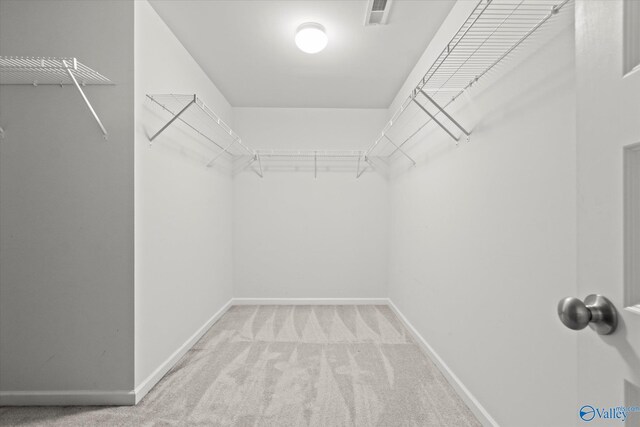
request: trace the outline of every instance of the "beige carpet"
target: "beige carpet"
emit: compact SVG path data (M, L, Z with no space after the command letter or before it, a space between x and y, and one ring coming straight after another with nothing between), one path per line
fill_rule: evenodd
M478 426L478 422L430 360L426 358L387 306L236 306L231 308L136 407L68 407L0 408L0 425L109 426L204 426L225 425L248 426Z

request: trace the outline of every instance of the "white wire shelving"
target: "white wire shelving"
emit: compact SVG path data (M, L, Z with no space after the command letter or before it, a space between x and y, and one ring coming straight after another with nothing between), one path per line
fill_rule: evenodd
M365 150L254 150L246 146L237 134L195 95L178 95L174 94L146 95L149 99L171 115L170 120L151 137L151 142L175 121L180 121L215 145L220 151L207 163L209 167L225 154L234 159L244 158L248 160L243 168L252 167L259 176L263 177L265 169L264 162L296 162L312 169L317 178L320 162L337 162L353 171L358 178L369 168L375 169L383 164L387 166L396 153L402 154L415 166L415 161L405 149L405 145L429 123L435 123L457 143L462 136L470 137L471 133L445 109L479 80L488 74L542 26L560 11L570 0L479 0L466 20L446 45L430 67L382 130L380 136ZM389 132L409 108L426 116L426 121L405 138L396 140Z
M176 121L181 122L214 145L218 151L215 156L210 159L206 166L211 167L224 155L234 158L245 156L256 157L256 152L245 145L238 134L214 112L195 94L146 94L147 98L155 105L170 115L170 119L150 138L150 143Z
M151 143L169 127L176 122L180 122L187 127L211 143L216 148L217 152L206 165L212 167L221 157L226 156L233 161L247 160L242 169L252 168L261 178L268 168L276 169L284 164L294 162L299 165L310 166L314 171L314 176L318 176L318 171L323 167L327 168L329 163L335 168L338 163L344 168L352 168L354 175L360 177L365 169L360 166L364 161L364 150L284 150L266 149L254 150L246 145L238 134L214 112L195 94L146 94L149 101L161 110L168 114L168 121L149 138Z
M262 176L264 172L263 162L270 162L278 167L282 167L291 162L295 162L297 170L301 165L313 170L314 177L317 178L319 169L323 168L327 170L331 169L352 170L357 179L360 177L365 170L360 168L364 160L364 150L256 150L256 158L259 168L259 175Z
M0 84L5 85L74 85L79 92L106 139L108 134L99 117L81 87L89 85L113 85L114 83L103 75L83 64L73 57L37 57L15 56L0 56ZM4 136L4 131L0 127L0 136Z
M433 122L457 142L464 135L469 139L471 133L444 109L482 78L488 74L542 26L560 11L570 0L480 0L463 24L447 44L408 97L402 103L385 126L380 135L366 150L364 155L365 161L375 152L379 156L389 159L397 153L403 154L415 165L415 161L402 148L428 124ZM395 141L389 132L402 116L412 106L425 113L427 120L405 138Z

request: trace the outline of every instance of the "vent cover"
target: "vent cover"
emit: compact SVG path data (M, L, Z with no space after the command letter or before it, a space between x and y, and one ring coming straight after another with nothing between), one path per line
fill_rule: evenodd
M383 25L387 23L391 6L393 0L369 0L368 2L366 15L365 18L365 26L376 25Z

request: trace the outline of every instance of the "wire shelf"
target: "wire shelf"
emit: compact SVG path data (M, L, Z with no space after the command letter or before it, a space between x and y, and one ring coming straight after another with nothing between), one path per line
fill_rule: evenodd
M220 151L206 164L211 167L218 159L224 155L232 158L242 156L255 156L255 152L244 144L239 135L214 112L195 94L146 94L148 99L161 110L171 115L170 120L149 139L152 141L174 122L179 121L214 145Z
M0 84L21 85L19 84L38 85L73 85L74 83L70 75L68 70L72 71L80 85L113 85L114 83L106 77L80 62L75 58L41 57L0 56Z
M358 178L370 164L364 156L364 150L281 150L271 149L253 150L243 143L239 135L217 115L195 94L146 94L148 100L162 111L169 114L170 118L150 139L151 142L166 129L175 122L180 122L185 126L210 142L217 148L218 152L206 165L211 166L220 158L225 155L233 160L245 160L242 169L251 168L262 178L267 167L263 167L263 163L268 163L273 170L275 165L298 163L293 169L300 170L301 165L311 168L317 177L319 162L330 162L335 166L338 162L344 165L349 161L350 167Z
M364 150L256 150L256 154L255 161L257 161L259 169L255 171L261 176L263 175L263 162L269 166L264 166L264 170L287 170L292 168L298 171L308 170L313 172L317 178L319 169L348 172L353 172L356 177L360 177L367 167L368 162L364 156Z
M364 151L352 150L256 150L257 154L264 158L283 158L309 160L313 160L314 158L325 159L343 159L352 160L364 156Z
M435 122L457 141L460 137L454 134L459 130L468 137L470 133L445 112L444 108L453 102L463 93L491 71L544 24L559 12L571 0L480 0L458 31L441 52L422 78L382 130L381 134L370 146L366 152L367 157L382 145L387 147L386 157L390 157L402 150L402 146L412 138L428 123ZM407 138L400 142L394 143L387 134L400 117L412 105L417 106L428 116L428 120ZM437 108L426 108L426 104Z
M105 139L109 138L108 133L83 90L81 86L92 85L113 85L114 83L106 77L81 63L75 57L38 57L16 56L0 56L0 85L74 85L81 95L84 101L101 130ZM0 137L4 137L5 133L0 126Z

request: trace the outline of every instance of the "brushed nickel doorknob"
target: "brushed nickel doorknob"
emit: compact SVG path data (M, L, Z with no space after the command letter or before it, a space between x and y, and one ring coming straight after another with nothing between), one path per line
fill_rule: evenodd
M557 309L560 319L564 325L573 330L580 330L584 328L588 325L599 334L606 335L613 333L618 325L617 312L611 301L602 295L593 294L586 297L583 303L579 298L572 297L568 297L559 301Z

